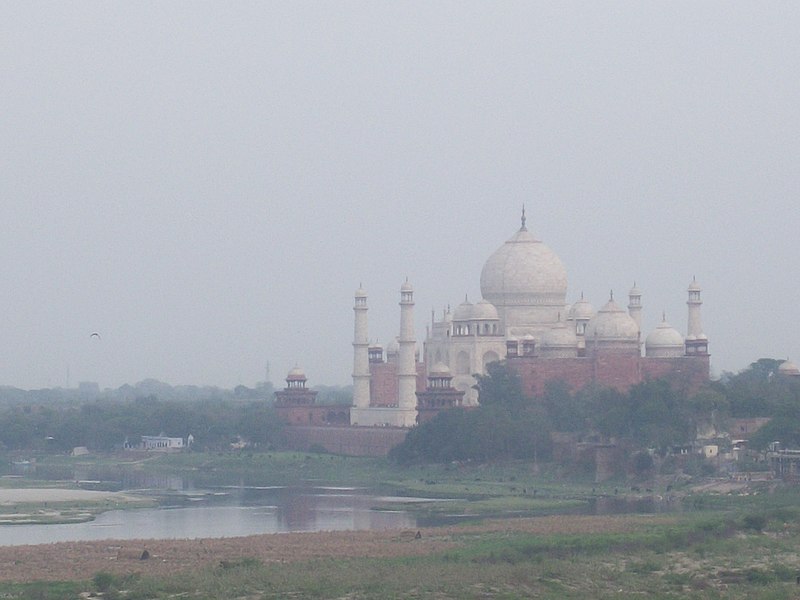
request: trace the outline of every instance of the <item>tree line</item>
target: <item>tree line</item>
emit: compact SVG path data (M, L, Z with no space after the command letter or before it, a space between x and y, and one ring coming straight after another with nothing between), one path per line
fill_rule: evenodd
M724 432L733 418L775 417L751 438L751 448L762 449L775 439L794 447L800 447L800 378L782 377L777 371L782 360L760 359L738 374L727 373L698 392L690 395L674 389L664 380L647 381L634 386L624 393L608 388L586 388L573 394L562 382L550 382L540 398L525 398L519 379L502 361L488 365L486 376L477 376L479 407L472 409L455 409L441 413L436 418L413 429L402 444L393 450L391 457L400 463L445 462L456 460L492 460L508 458L548 459L552 453L552 432L571 433L586 441L614 440L635 448L654 449L664 455L671 446L689 444L700 433Z
M60 453L71 451L74 447L85 446L94 451L111 451L121 449L126 440L133 445L137 445L143 435L161 435L186 438L190 433L194 439L194 448L205 450L229 449L231 443L242 439L256 447L271 448L280 444L283 425L272 408L263 401L242 401L210 399L196 401L164 400L149 396L132 400L94 400L75 405L54 405L50 403L29 403L8 405L0 410L0 450L13 451L21 450Z

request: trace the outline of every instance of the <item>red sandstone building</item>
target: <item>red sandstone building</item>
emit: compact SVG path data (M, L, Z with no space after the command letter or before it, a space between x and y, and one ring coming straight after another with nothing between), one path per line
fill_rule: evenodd
M287 387L275 393L274 407L280 418L288 424L296 426L307 425L328 426L349 425L349 407L340 405L316 405L317 392L306 387L307 383L306 375L302 369L295 367L288 374L286 379Z

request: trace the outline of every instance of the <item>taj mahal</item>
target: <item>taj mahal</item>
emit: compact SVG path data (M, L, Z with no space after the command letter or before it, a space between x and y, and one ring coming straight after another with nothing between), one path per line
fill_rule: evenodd
M540 395L550 381L561 381L574 391L593 384L623 390L648 379L664 378L687 389L696 389L709 378L708 340L701 323L701 288L694 278L687 289L688 324L685 337L664 320L642 339L642 293L635 284L628 294L627 310L619 305L612 295L598 311L582 295L571 304L567 303L567 272L558 255L527 229L524 207L519 229L486 260L480 275L481 300L473 304L466 299L452 311L446 308L438 319L433 314L420 352L415 338L413 286L407 281L400 287L400 325L398 338L385 348L369 343L367 293L361 288L355 294L353 405L350 411L350 425L409 427L451 406L477 406L476 374L485 374L489 363L504 360L519 377L525 393L532 397Z

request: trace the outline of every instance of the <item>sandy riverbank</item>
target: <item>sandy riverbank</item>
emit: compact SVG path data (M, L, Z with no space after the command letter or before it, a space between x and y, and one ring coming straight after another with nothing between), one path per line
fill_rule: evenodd
M494 521L476 525L445 528L422 529L420 538L416 539L416 531L349 531L270 534L233 538L186 540L144 540L73 542L26 546L0 547L0 581L26 582L40 580L81 580L90 578L99 571L108 571L117 574L142 573L162 576L179 571L217 567L224 560L238 560L246 557L265 562L290 562L321 558L410 556L429 554L458 546L460 536L473 533L524 531L545 535L557 533L576 534L630 531L644 523L671 520L672 516L637 515L633 516L560 516ZM148 550L149 559L140 560L143 550Z
M0 488L0 505L4 505L24 503L67 502L87 502L91 503L102 502L109 500L126 501L134 498L117 492L112 492L54 488Z

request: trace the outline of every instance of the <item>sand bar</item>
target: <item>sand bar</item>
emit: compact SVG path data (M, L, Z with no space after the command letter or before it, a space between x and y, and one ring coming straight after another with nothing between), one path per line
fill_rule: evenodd
M0 505L23 503L64 502L99 502L110 500L128 501L132 497L116 492L99 491L53 488L16 488L12 489L0 488Z

